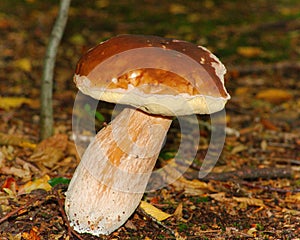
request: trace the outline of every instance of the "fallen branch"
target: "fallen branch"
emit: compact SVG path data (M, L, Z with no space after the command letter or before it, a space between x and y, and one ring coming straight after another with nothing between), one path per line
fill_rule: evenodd
M293 193L300 192L300 189L291 189L293 190L289 189L275 188L274 187L261 185L255 184L248 182L243 181L239 184L241 184L248 187L253 188L265 190L270 192L287 193Z
M242 179L252 180L259 179L263 179L284 178L291 178L293 174L291 168L244 168L244 169L233 171L218 173L209 173L205 178L199 179L202 181L216 180L217 181L224 181Z

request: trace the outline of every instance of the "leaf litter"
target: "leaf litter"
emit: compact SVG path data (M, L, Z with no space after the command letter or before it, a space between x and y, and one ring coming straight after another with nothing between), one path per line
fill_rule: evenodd
M267 1L240 3L209 1L190 1L190 4L149 1L144 3L136 2L134 9L125 2L88 1L85 8L74 1L68 28L58 56L54 94L55 126L56 135L42 142L38 142L39 98L39 82L45 48L52 22L56 16L57 5L44 2L28 1L12 6L10 1L4 0L4 13L0 17L0 28L3 33L0 44L0 93L0 239L234 239L238 238L269 239L297 239L300 235L300 172L300 100L297 62L299 45L297 27L299 23L297 18L300 7L297 1L279 1L271 6ZM142 205L131 217L126 224L110 236L98 238L84 234L76 235L69 226L63 211L64 193L76 166L80 160L73 142L71 124L73 103L76 90L72 81L74 67L81 54L96 43L120 33L135 33L171 36L204 45L215 51L229 69L225 80L232 97L227 106L227 137L221 157L213 170L214 178L197 179L197 173L207 150L210 135L209 128L201 126L201 145L192 165L180 179L173 169L164 168L161 178L177 179L166 187L144 195L143 203L147 203L146 208ZM173 129L170 143L167 142L157 168L165 165L174 155L174 147L179 139L180 129ZM110 119L109 115L103 113L101 107L99 119ZM204 116L201 121L209 125ZM275 15L270 17L270 9ZM84 11L85 19L80 12Z

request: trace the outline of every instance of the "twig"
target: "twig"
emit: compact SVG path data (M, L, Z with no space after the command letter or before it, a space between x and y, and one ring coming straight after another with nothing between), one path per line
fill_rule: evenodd
M74 230L73 229L70 225L68 219L64 210L63 202L62 201L57 190L54 189L54 193L59 206L59 210L63 219L63 220L65 223L67 227L68 231L68 236L71 237L72 237L72 235L76 236L79 240L83 240L79 234Z
M159 221L150 215L148 214L143 210L139 207L137 210L138 213L147 218L149 218L160 226L167 230L168 231L174 236L176 236L177 235L175 231L169 227L165 225L165 224L160 221Z
M18 215L19 213L23 213L22 209L23 210L30 207L33 203L37 201L42 201L37 205L39 205L48 200L49 199L45 198L45 194L42 194L32 199L22 206L8 213L3 217L0 220L0 224L7 220L11 217L15 215Z
M71 0L61 0L59 10L58 16L53 27L47 49L44 64L44 68L41 87L41 105L40 128L41 126L40 138L43 139L50 137L53 133L53 115L52 102L53 80L53 74L55 65L55 61L58 48L60 42L66 25L68 16L68 12Z
M285 162L290 164L299 165L300 165L300 160L292 159L278 158L273 158L271 159L277 162Z
M233 171L218 173L210 173L204 178L203 178L199 180L206 181L212 180L221 181L226 181L234 179L246 179L250 180L259 179L263 179L284 178L291 178L292 176L292 172L291 168L244 168L244 169Z
M300 192L300 189L291 189L293 190L288 189L276 188L268 186L261 185L255 184L250 183L250 182L243 181L239 184L243 184L245 186L253 188L262 189L267 191L283 193L293 193Z
M268 191L278 192L283 193L291 193L300 192L300 189L295 189L291 190L286 189L276 188L268 186L259 185L244 181L239 181L243 179L254 180L259 178L261 179L284 178L291 178L293 173L291 168L261 168L253 169L245 168L241 170L218 173L209 173L205 178L199 179L202 181L207 181L211 180L220 181L233 181L238 183L249 187L262 189ZM193 174L189 173L189 178L195 179L195 172L191 173Z

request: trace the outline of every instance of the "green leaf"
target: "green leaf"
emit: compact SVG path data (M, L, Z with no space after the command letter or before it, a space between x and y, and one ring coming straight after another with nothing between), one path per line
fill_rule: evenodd
M49 184L53 187L59 184L69 184L71 180L67 178L61 177L57 177L59 178L53 178L48 181Z
M92 110L90 105L89 104L85 104L84 106L84 110L91 116L93 116L94 115L94 111ZM100 112L96 111L95 114L95 117L98 121L103 122L105 121L105 118Z
M100 121L100 122L104 122L105 120L105 118L100 112L96 111L95 115L96 119Z
M160 157L165 160L168 160L174 158L176 154L176 152L165 151L167 152L162 152L159 154L159 158Z

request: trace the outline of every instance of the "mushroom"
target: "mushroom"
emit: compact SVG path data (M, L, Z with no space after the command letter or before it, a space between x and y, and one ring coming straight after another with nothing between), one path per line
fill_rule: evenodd
M209 114L222 110L230 97L224 86L224 75L226 70L223 64L206 48L182 41L153 36L131 35L121 35L103 42L87 52L78 62L74 78L77 87L85 94L100 100L127 106L112 120L110 124L99 131L86 150L74 174L66 193L65 209L71 225L80 233L86 232L94 235L109 234L119 228L132 214L140 202L162 146L173 117L194 114Z

